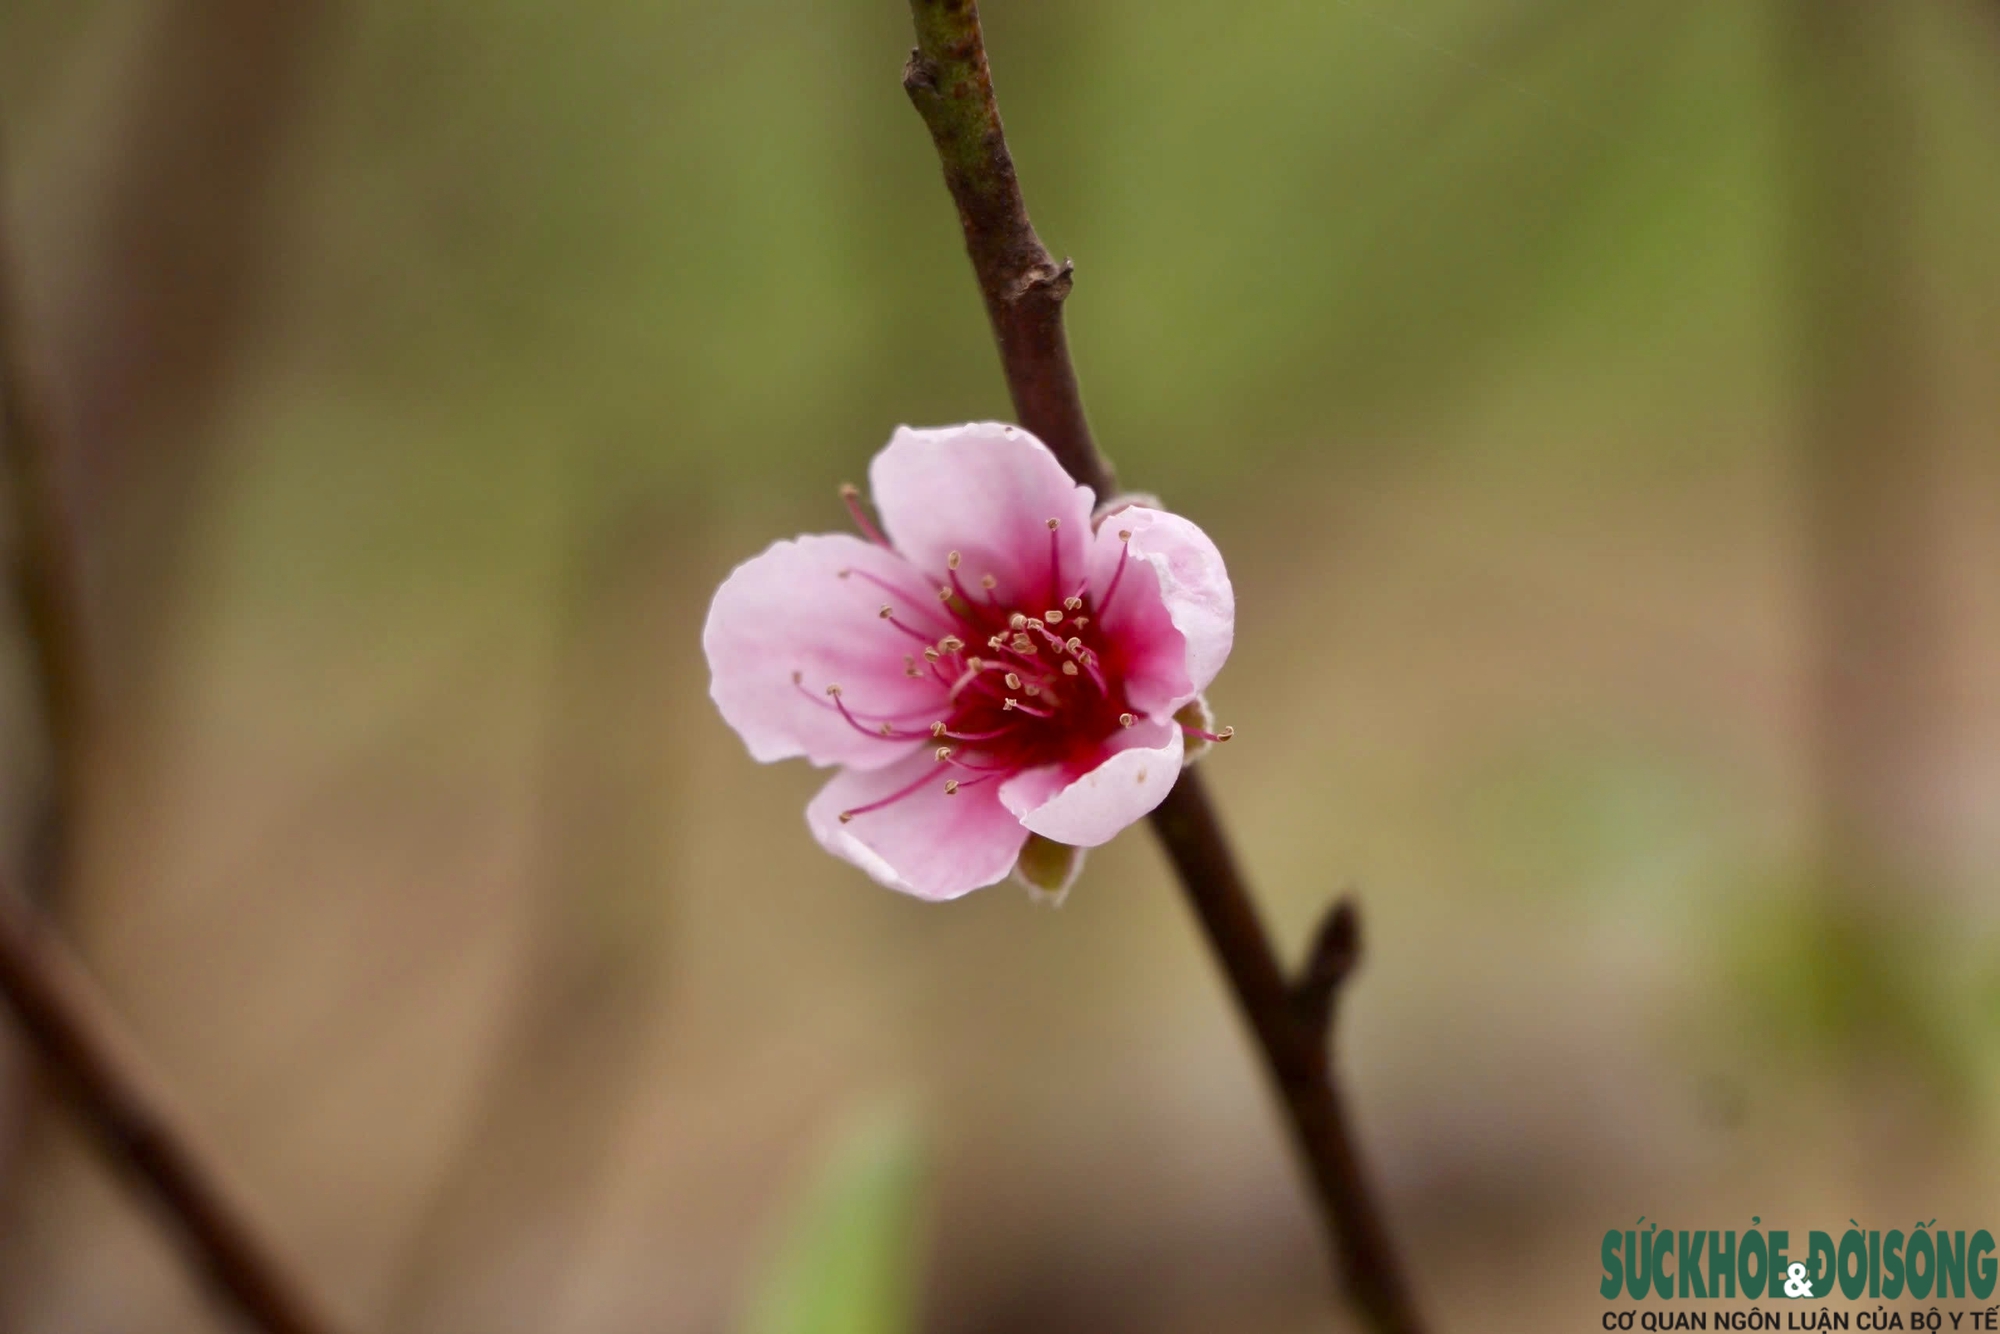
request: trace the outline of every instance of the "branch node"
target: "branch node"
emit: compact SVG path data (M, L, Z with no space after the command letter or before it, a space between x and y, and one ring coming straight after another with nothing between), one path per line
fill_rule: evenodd
M1352 892L1343 893L1324 915L1292 994L1299 1018L1316 1043L1324 1043L1329 1032L1338 994L1359 963L1361 948L1359 909Z
M935 95L938 90L937 83L938 69L935 63L924 56L920 48L913 48L903 70L902 84L906 94L915 102L924 94Z
M1012 286L1007 295L1009 304L1021 304L1033 297L1057 307L1066 300L1073 287L1074 263L1067 259L1058 264L1043 263L1029 268Z

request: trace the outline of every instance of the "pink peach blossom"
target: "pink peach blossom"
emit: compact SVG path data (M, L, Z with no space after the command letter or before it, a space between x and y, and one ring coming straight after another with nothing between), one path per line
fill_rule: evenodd
M713 700L759 762L799 756L840 770L807 807L808 826L821 844L888 886L930 900L950 899L1005 878L1031 834L1080 848L1100 845L1163 801L1184 763L1184 732L1204 742L1227 736L1175 720L1221 669L1233 643L1233 592L1212 542L1189 520L1143 503L1119 508L1092 530L1092 490L1074 484L1044 444L1015 426L979 423L931 430L899 428L869 468L878 531L848 488L848 504L865 536L813 535L780 542L735 569L716 593L703 633Z

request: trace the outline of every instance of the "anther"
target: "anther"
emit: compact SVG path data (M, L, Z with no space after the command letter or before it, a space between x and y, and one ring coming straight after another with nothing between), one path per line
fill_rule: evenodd
M932 722L930 729L931 735L935 738L943 736L946 730L946 723L942 720Z
M1072 661L1062 663L1062 669L1065 675L1074 676L1079 675L1079 670L1076 663Z
M844 824L850 822L853 817L853 813L848 811L843 811L838 814L838 821Z
M990 573L981 575L979 582L982 588L987 592L991 592L997 588L997 577Z
M1023 630L1027 623L1027 617L1022 613L1017 612L1010 615L1009 622L1011 628L1017 631Z
M954 590L948 585L940 585L938 589L938 597L941 602L949 602L954 595Z
M837 577L844 580L849 578L853 572L851 569L843 568L837 572Z
M948 759L952 752L951 747L947 746L940 746L935 749L934 756L935 761L942 762Z
M1065 599L1063 605L1064 609L1071 612L1079 611L1083 605L1083 600L1075 595Z
M944 787L944 791L947 796L956 795L959 788L959 781L955 779L946 780Z
M887 723L882 723L878 731L882 736L887 737L892 736L894 732L893 727Z
M1036 652L1036 646L1034 640L1024 633L1014 635L1010 645L1017 653L1026 654L1032 654Z
M1073 618L1071 623L1073 627L1079 629L1085 626L1089 623L1089 617L1080 615Z
M975 673L983 670L986 664L984 660L978 657L967 657L966 664L968 669Z
M1018 708L1018 701L1010 697L1003 699L1003 711L1012 711Z
M879 546L888 547L889 543L861 505L859 489L851 484L842 484L838 492L855 524L869 540ZM842 577L847 574L843 570Z
M965 647L964 642L953 635L948 635L943 639L939 641L938 648L945 653L957 653Z
M1129 542L1133 535L1132 530L1126 529L1118 531L1118 536L1121 542Z
M1026 684L1023 689L1023 693L1031 698L1041 695L1041 689L1038 685L1032 684Z
M1059 624L1063 618L1063 612L1059 609L1051 609L1043 612L1043 620L1050 625Z
M880 608L878 612L878 616L883 619L889 619L893 617L894 613L893 607L889 604L884 603Z
M1020 689L1022 685L1022 681L1018 674L1009 671L1004 678L1004 682L1007 688L1016 690Z
M1233 737L1235 733L1234 725L1222 727L1215 737L1218 742L1227 741Z
M831 683L825 688L825 692L828 696L837 697L842 694L842 687L836 683Z
M955 550L947 553L947 565L948 569L955 570L960 567L961 559L961 553Z
M1080 637L1072 637L1065 642L1064 647L1069 653L1073 654L1078 653L1082 646L1082 642Z
M1060 525L1060 519L1052 517L1046 520L1046 527L1052 531L1059 529Z
M795 685L802 684L803 674L802 670L794 670L792 673L792 680Z
M927 662L936 662L940 660L941 655L936 647L927 646L923 651L923 656Z
M1122 727L1131 728L1136 722L1136 716L1129 712L1120 713L1118 721Z

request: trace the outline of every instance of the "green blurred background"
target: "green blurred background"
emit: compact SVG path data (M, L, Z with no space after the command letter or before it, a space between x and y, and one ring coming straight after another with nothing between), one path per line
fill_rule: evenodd
M108 727L91 761L80 875L55 907L251 1203L355 1327L378 1331L1197 1332L1346 1328L1262 1078L1160 856L1140 830L1099 853L1059 911L1003 886L943 908L897 898L816 850L801 819L816 773L754 766L709 706L697 627L719 578L779 534L843 526L836 495L895 427L1006 415L1005 394L934 155L898 84L909 16L897 2L11 0L0 12L5 223L30 341L67 435ZM1679 1227L1997 1225L2000 1129L2000 6L1979 0L1379 0L1277 5L989 0L984 11L1009 133L1044 238L1079 266L1070 327L1095 426L1125 478L1206 526L1228 557L1240 601L1237 652L1211 699L1239 736L1207 769L1282 943L1295 952L1333 891L1361 893L1369 956L1341 1014L1339 1054L1393 1222L1440 1329L1595 1329L1598 1237L1642 1214ZM163 1234L11 1061L1 1087L0 1330L225 1329ZM17 628L0 654L0 792L17 849L45 772Z

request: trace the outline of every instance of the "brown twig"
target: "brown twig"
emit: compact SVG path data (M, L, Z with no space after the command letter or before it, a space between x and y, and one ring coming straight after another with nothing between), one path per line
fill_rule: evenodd
M1330 1059L1330 1027L1337 992L1359 959L1359 913L1350 898L1332 907L1298 983L1287 980L1198 773L1187 770L1151 818L1263 1053L1311 1176L1338 1267L1354 1302L1379 1334L1418 1334L1422 1327L1398 1258L1360 1162ZM1010 393L1021 424L1046 442L1072 475L1107 500L1114 492L1113 476L1092 441L1062 326L1062 305L1072 286L1072 266L1055 262L1032 228L1003 134L975 0L910 0L918 42L905 68L904 86L935 142L997 341Z
M32 823L35 863L29 889L45 899L67 878L73 862L76 814L81 802L90 691L81 577L63 476L63 463L41 381L16 322L19 304L10 283L14 268L4 224L0 224L0 444L18 548L13 566L15 587L24 618L47 744L50 777L38 816Z
M266 1334L331 1334L332 1328L220 1183L221 1177L166 1109L166 1101L105 1001L26 896L0 883L0 992L53 1081L100 1136L111 1158L152 1191L219 1288ZM53 778L36 834L40 848L35 887L45 893L62 885L73 871L76 813L80 804L92 704L77 552L62 476L65 459L19 327L4 227L0 227L0 450L4 450L18 546L15 573L45 716Z
M166 1101L103 996L26 900L8 886L0 886L0 991L61 1088L121 1164L143 1181L181 1228L210 1277L266 1334L330 1334L334 1326L313 1304L220 1183L221 1177L166 1108Z

